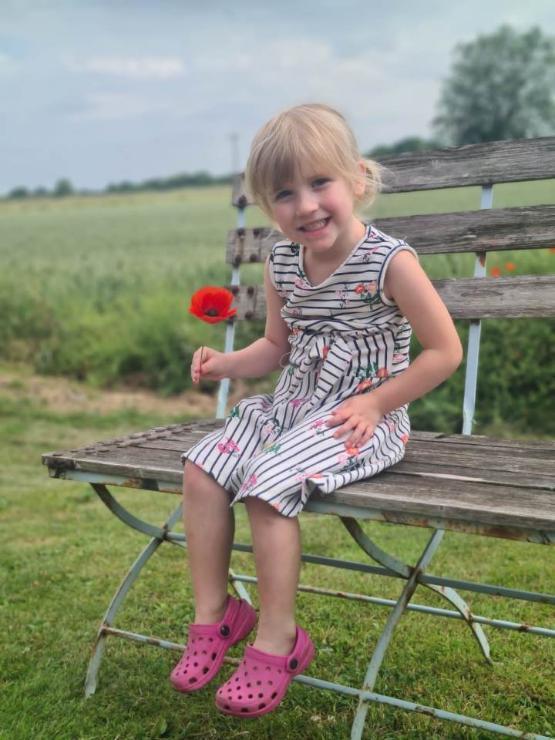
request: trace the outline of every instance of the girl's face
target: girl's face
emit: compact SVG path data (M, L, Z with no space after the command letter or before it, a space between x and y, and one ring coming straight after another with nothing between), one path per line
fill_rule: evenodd
M348 253L363 236L364 226L354 213L355 198L362 195L364 187L363 182L354 186L341 177L316 171L304 175L300 175L293 181L287 182L271 196L272 215L283 234L292 241L302 244L316 254L327 252L339 256Z

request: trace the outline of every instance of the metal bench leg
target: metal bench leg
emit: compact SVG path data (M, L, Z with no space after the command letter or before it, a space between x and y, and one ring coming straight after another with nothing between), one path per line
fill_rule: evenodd
M364 691L372 691L376 681L378 672L393 634L395 628L400 619L418 584L418 576L427 566L440 544L444 534L444 530L435 530L424 550L416 566L408 578L406 583L396 604L391 611L385 626L379 639L368 667L362 689ZM361 740L366 716L369 706L369 701L361 697L351 731L351 740Z
M178 520L181 514L181 503L160 528L149 524L135 517L117 502L104 485L91 484L103 501L117 517L133 528L154 536L136 559L127 573L113 596L99 628L88 667L85 683L85 696L89 697L96 691L97 677L105 646L105 642L117 613L131 587L138 577L143 567L166 538L167 533Z
M405 579L409 578L413 569L387 553L377 546L365 533L356 519L341 516L341 521L360 547L374 560L378 562L392 572ZM452 587L423 583L421 584L443 597L459 612L469 627L480 648L485 660L492 665L489 643L481 625L474 621L474 616L463 598ZM434 530L437 532L445 530Z

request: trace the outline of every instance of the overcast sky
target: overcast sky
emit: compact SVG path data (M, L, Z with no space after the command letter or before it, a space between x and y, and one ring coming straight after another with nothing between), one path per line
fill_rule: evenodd
M442 80L448 75L454 45L493 31L505 22L522 31L536 24L546 33L555 34L555 4L554 0L469 0L461 3L429 0L158 0L0 0L0 194L17 185L51 187L59 177L69 177L77 187L103 188L109 181L137 180L205 169L215 174L228 173L233 166L231 134L238 132L239 167L244 167L250 139L264 121L284 106L307 101L324 101L337 107L349 118L363 150L410 135L428 136Z

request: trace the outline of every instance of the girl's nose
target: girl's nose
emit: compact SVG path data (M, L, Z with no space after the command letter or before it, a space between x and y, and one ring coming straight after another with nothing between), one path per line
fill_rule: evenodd
M307 214L314 212L319 207L314 193L309 189L299 191L297 202L297 214L301 216Z

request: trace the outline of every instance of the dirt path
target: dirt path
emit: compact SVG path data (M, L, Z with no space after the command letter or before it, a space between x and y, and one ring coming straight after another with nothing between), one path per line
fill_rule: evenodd
M174 396L164 398L151 391L132 389L103 390L92 388L82 383L62 377L34 375L27 367L0 367L0 395L16 400L29 400L42 405L49 410L65 413L81 411L103 414L115 411L133 409L148 413L156 413L178 416L181 410L202 418L215 417L217 400L216 395L212 396L202 392L190 390ZM244 383L240 381L233 381L228 407L249 393Z

